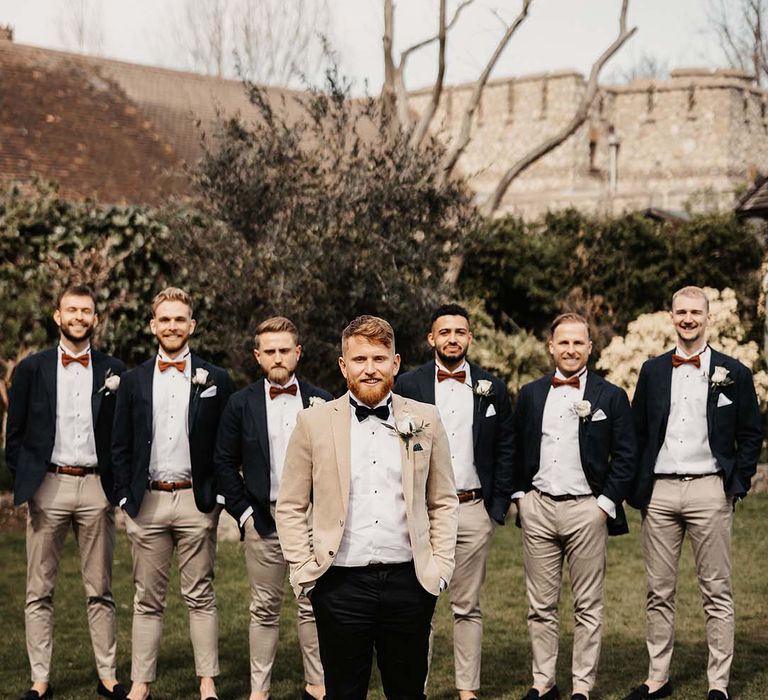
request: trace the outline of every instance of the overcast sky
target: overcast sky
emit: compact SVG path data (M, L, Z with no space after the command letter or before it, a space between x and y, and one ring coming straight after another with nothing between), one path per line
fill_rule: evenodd
M616 33L620 0L533 0L530 17L506 50L493 76L501 77L572 68L586 73L596 56L608 45ZM638 26L638 33L604 70L607 77L649 55L671 68L685 66L714 66L721 62L716 40L707 30L706 9L708 0L633 0L630 6L630 26ZM185 68L184 59L173 40L174 28L186 0L89 0L100 16L101 55L129 61ZM343 69L359 86L366 79L372 92L378 91L383 75L380 39L383 25L381 0L329 0L332 12L330 38L340 56ZM495 7L508 20L519 10L520 0L476 0L459 21L449 39L448 82L455 83L473 79L485 63L504 28L491 10ZM0 0L0 22L14 26L16 42L54 48L68 48L60 27L62 10L71 0ZM396 42L400 48L435 33L437 0L400 0L396 9ZM414 56L409 66L408 87L414 88L430 84L435 74L434 55L427 51ZM458 0L449 0L449 8L455 7Z

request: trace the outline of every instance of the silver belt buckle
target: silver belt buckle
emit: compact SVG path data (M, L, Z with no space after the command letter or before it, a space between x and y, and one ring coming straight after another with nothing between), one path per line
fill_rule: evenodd
M695 478L691 476L683 476L682 478L681 476L681 481L685 482L690 481L691 481Z

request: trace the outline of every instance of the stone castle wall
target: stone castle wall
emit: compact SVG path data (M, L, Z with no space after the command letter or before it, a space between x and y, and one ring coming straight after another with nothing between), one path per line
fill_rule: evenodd
M587 121L577 132L518 178L508 190L501 210L532 218L545 211L573 206L586 211L613 214L650 207L699 211L732 207L737 194L750 184L758 172L768 171L768 96L738 71L679 69L668 80L638 81L623 86L602 86ZM572 117L587 85L578 73L556 73L489 82L474 122L472 140L460 162L460 169L468 176L482 203L506 169L528 150L563 127ZM447 88L436 118L438 136L449 141L457 132L473 86L469 85ZM615 189L610 180L610 138L619 140ZM412 94L412 108L419 113L430 95L427 91Z

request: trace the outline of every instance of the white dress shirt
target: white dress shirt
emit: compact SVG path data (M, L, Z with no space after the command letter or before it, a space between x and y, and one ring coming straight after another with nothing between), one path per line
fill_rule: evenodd
M691 364L683 364L672 370L670 401L670 410L664 442L657 457L654 473L663 474L714 474L719 470L709 444L707 417L707 405L709 390L709 372L711 360L711 352L709 346L700 351L689 356L678 348L675 353L686 358L700 354L700 369Z
M91 401L93 389L93 365L91 356L87 368L76 362L72 362L65 369L61 359L64 353L74 357L90 354L90 347L79 353L72 353L59 345L57 355L55 436L51 462L56 465L94 467L98 466Z
M288 394L281 394L272 399L270 397L271 382L265 380L264 385L270 460L270 502L276 502L283 470L287 445L295 426L298 414L304 408L297 380L295 375L283 387L296 385L297 391L295 396Z
M451 372L466 371L466 376L463 384L453 379L447 379L438 383L437 376L438 370L449 371L436 360L435 367L435 403L448 437L456 486L458 491L479 489L481 485L474 462L474 440L473 436L474 398L469 364L465 361Z
M403 563L413 559L408 527L402 484L402 464L400 448L400 438L379 419L372 415L358 422L354 407L350 405L350 490L346 522L334 565L339 566L365 566L372 563ZM385 405L391 399L390 395L377 405ZM390 409L389 425L394 425L394 418Z
M539 468L532 481L534 488L551 495L590 495L592 491L586 478L580 456L579 429L579 417L575 410L574 404L583 399L588 373L585 367L579 374L580 388L564 385L556 388L551 386L548 393L543 412ZM612 518L616 516L616 505L608 498L602 494L597 497L597 505ZM556 369L555 376L559 379L567 379L560 371ZM511 497L515 499L521 497L523 493L517 492Z
M191 386L191 356L188 347L178 355L173 361L186 360L185 368L183 373L172 367L161 373L158 364L158 360L172 361L160 350L154 368L152 392L153 422L153 437L150 457L149 472L151 480L172 481L188 480L192 476L188 432L188 416Z

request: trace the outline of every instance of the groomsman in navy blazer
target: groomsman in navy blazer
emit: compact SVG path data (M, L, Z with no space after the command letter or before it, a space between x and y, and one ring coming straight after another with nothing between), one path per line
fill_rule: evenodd
M702 288L689 286L673 294L671 317L677 336L677 349L643 363L632 406L639 440L639 472L628 503L642 510L642 541L648 588L646 612L649 669L646 681L627 695L626 700L669 697L673 692L669 674L674 644L675 593L681 546L686 533L691 541L706 620L708 650L708 700L727 699L734 640L734 609L731 582L731 534L735 502L746 495L760 455L763 438L760 415L751 371L735 359L718 352L707 344L709 302Z
M330 394L298 378L295 373L302 351L296 326L286 317L273 317L262 322L256 329L254 356L266 376L230 396L220 423L214 460L219 491L225 499L225 507L238 523L241 530L252 597L250 608L250 632L251 700L267 700L278 642L281 609L288 566L283 556L276 530L274 511L283 470L286 449L299 413L309 407L333 399ZM325 694L324 679L312 606L308 598L304 596L298 599L298 636L303 662L305 683L304 700L321 699Z
M572 664L572 700L587 700L595 682L600 652L607 536L627 533L628 528L622 505L635 473L636 441L630 406L625 392L586 368L592 345L586 320L578 314L566 313L553 320L549 348L557 369L522 388L515 410L515 438L514 495L523 536L523 552L529 606L528 625L532 648L533 684L524 700L553 700L560 696L555 680L559 630L558 610L563 561L568 562L575 616Z
M227 372L191 353L187 343L196 326L190 296L181 289L169 287L153 299L150 326L159 343L158 354L124 376L116 407L112 447L116 497L125 514L126 530L132 549L135 591L132 642L132 686L127 698L145 700L155 676L173 550L177 551L182 594L189 610L190 634L202 699L216 698L214 678L219 673L217 608L213 585L217 527L219 512L213 464L214 443L220 416L233 387Z
M472 341L468 311L458 304L447 304L434 311L427 340L434 351L434 358L423 366L399 376L394 391L405 397L437 406L448 436L459 505L458 531L454 574L448 591L454 618L454 649L455 683L460 700L475 698L480 685L482 636L481 589L485 579L487 561L495 525L504 525L512 493L513 429L511 405L505 382L465 358Z
M98 322L95 293L86 285L69 286L60 296L53 317L60 331L58 346L29 356L16 367L10 392L7 422L6 460L14 479L14 505L28 503L27 532L27 576L25 617L27 644L33 684L22 700L51 698L50 675L53 635L53 596L61 554L69 529L73 528L79 549L83 582L86 594L89 626L99 679L97 693L105 697L124 698L126 690L116 681L116 634L115 605L111 589L115 528L110 441L116 394L125 365L118 359L93 349L89 343Z

